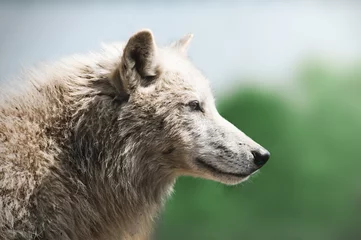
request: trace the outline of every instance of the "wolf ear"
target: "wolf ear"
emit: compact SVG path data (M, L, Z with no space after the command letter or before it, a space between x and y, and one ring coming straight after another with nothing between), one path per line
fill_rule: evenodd
M159 61L158 56L158 51L152 32L149 30L141 30L133 35L128 41L123 51L119 68L114 72L113 77L113 83L120 92L124 91L129 94L131 90L136 87L140 84L146 86L150 84L160 73Z
M126 66L130 70L136 70L139 75L144 78L148 77L152 77L157 75L157 48L152 32L149 30L142 30L131 37L125 47L124 52L122 57L122 61Z
M193 38L193 33L192 35L191 33L184 36L180 39L177 41L172 43L171 46L172 47L177 49L182 53L185 55L187 54L187 50L188 50L190 43Z

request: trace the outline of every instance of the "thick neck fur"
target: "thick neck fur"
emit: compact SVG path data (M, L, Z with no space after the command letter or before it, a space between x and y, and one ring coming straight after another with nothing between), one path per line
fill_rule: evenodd
M115 90L107 78L118 63L119 47L111 56L105 54L95 57L94 62L69 62L62 67L54 67L44 83L34 82L35 86L26 101L20 100L10 108L18 110L18 105L24 111L36 109L37 115L28 121L39 122L50 144L45 148L57 153L50 171L42 175L33 196L36 199L32 213L37 225L45 228L48 235L40 237L44 229L37 229L36 239L57 239L61 235L66 239L94 239L94 236L100 239L148 239L152 223L167 196L171 193L175 178L171 171L159 161L164 155L157 146L152 145L151 131L158 127L162 127L162 121L156 122L152 128L146 127L147 116L133 114L126 100L118 98ZM49 197L49 192L58 193ZM57 72L64 72L60 77ZM75 229L67 229L72 225ZM53 205L56 209L48 208ZM69 65L75 66L68 69Z
M141 229L141 227L148 228L165 199L171 191L175 178L166 167L160 164L161 153L157 152L154 146L149 146L150 139L146 139L148 128L144 128L144 122L140 121L137 116L131 114L127 109L126 104L113 99L108 96L97 95L91 97L86 104L88 105L75 113L71 121L71 130L68 152L72 158L69 163L63 162L76 171L76 176L83 182L92 198L94 206L108 223L113 232L126 230L126 234L143 234L150 229ZM118 222L130 224L128 226L117 226ZM139 133L145 135L140 137Z

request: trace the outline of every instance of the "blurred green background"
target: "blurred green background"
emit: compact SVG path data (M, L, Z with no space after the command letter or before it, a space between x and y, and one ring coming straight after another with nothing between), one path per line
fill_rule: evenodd
M135 32L143 28L151 28L159 45L165 45L192 31L195 37L190 47L189 57L204 73L210 80L216 96L219 111L227 119L271 152L271 159L258 173L245 183L232 187L209 181L184 177L177 181L174 194L165 206L165 210L158 219L153 239L162 240L361 240L361 7L361 1L285 1L259 0L249 1L183 0L177 1L155 0L61 0L0 0L0 80L4 81L18 75L22 66L33 66L40 62L57 60L64 56L91 50L98 51L101 42L125 41Z

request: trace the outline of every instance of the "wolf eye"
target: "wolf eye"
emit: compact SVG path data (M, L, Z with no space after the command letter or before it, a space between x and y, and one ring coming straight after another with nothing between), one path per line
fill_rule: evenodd
M188 103L188 105L191 109L193 111L199 111L203 112L203 110L200 105L199 101L195 100L191 101Z

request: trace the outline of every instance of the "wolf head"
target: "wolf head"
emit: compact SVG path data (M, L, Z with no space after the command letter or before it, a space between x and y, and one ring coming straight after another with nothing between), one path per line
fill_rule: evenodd
M246 179L253 173L265 164L269 158L270 153L221 116L217 111L208 80L191 63L187 58L186 52L193 35L188 35L167 47L161 48L156 45L153 35L150 30L143 30L132 36L125 45L120 64L111 77L112 84L117 90L120 96L127 96L127 102L121 113L120 119L128 119L129 123L136 128L140 136L134 146L140 148L154 159L158 168L164 168L176 175L186 175L205 178L228 184L236 184ZM146 157L141 161L147 161Z

